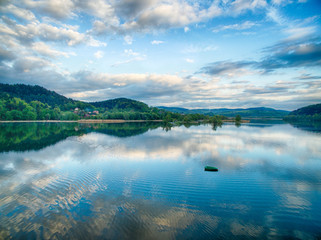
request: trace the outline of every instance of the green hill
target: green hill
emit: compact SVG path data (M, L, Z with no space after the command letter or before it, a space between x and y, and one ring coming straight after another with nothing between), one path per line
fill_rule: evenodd
M122 98L90 103L86 102L78 101L65 97L53 91L48 90L40 86L35 86L20 84L8 85L10 84L0 84L0 120L74 120L90 118L91 119L113 119L136 120L156 120L163 119L167 112L156 108L150 107L145 103L130 99Z
M36 85L35 86L20 84L15 84L11 85L7 84L1 84L0 82L0 93L6 93L10 95L12 97L16 97L21 99L28 103L32 102L33 101L38 101L53 107L53 106L58 105L64 105L69 103L73 104L78 101L75 101L69 98L67 98L53 91L48 90L40 86Z
M117 109L125 111L130 111L147 112L151 110L149 106L147 104L138 101L125 98L119 98L115 99L97 102L91 102L90 104L97 108L103 108L107 110L115 110Z
M304 107L298 109L289 113L289 115L299 115L312 116L316 114L321 114L321 104L314 104L316 105L311 105Z
M158 107L158 108L177 113L190 114L194 114L196 113L203 114L211 116L216 115L220 115L228 117L234 117L237 115L239 115L244 118L282 118L287 115L289 111L282 110L278 110L271 108L259 107L261 108L249 108L245 109L241 108L235 109L229 109L225 108L217 109L191 109L172 107Z
M316 105L311 105L304 107L298 109L291 112L286 116L284 118L285 121L294 122L304 122L308 121L317 122L321 122L321 104L314 104Z

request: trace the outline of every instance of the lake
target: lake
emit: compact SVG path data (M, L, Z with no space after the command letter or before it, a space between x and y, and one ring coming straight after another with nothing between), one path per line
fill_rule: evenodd
M232 124L225 124L220 128L215 129L210 125L165 127L158 123L92 124L63 123L2 123L0 130L0 239L206 239L254 239L321 239L321 133L312 129L302 129L286 124L255 123L243 124L238 127ZM206 165L218 167L219 172L207 172L203 170Z

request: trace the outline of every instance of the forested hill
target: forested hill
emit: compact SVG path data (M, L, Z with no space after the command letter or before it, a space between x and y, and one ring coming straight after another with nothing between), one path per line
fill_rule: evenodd
M0 93L6 93L13 97L19 98L23 100L28 103L32 102L33 101L38 101L53 107L53 106L58 105L64 105L70 103L74 105L75 101L71 99L61 95L53 91L48 90L40 86L36 85L35 86L20 84L8 85L10 84L1 84L0 82Z
M146 104L145 103L130 99L124 98L116 98L118 99L113 99L104 101L96 102L91 102L90 104L97 108L103 108L111 110L114 109L121 109L125 111L133 111L146 112L150 110L149 106Z
M314 104L316 105L311 105L297 109L297 110L290 112L288 116L284 117L284 120L289 121L312 121L321 122L321 104Z
M53 91L48 90L40 86L35 86L20 84L8 85L10 84L0 84L0 120L74 120L87 118L136 120L151 120L162 119L166 111L150 107L144 103L130 99L122 98L90 103L67 98Z
M309 115L311 116L317 114L321 114L321 104L314 104L316 105L311 105L297 109L297 110L290 112L289 116L290 115Z
M210 116L215 115L222 115L228 117L233 117L237 115L239 115L244 118L282 118L287 115L289 111L282 110L278 110L271 108L260 107L258 108L250 108L242 109L244 108L232 109L223 108L219 109L190 109L174 107L158 107L161 109L178 113L182 113L187 114L196 113L208 115Z
M215 124L221 124L221 117L211 117L200 114L184 114L174 113L161 109L150 107L145 103L125 98L120 98L98 102L91 102L91 103L70 99L39 86L33 86L21 84L7 85L9 84L0 84L0 120L67 120L90 119L112 119L135 120L164 120L165 123L175 122L184 122L184 123L200 121L204 121Z

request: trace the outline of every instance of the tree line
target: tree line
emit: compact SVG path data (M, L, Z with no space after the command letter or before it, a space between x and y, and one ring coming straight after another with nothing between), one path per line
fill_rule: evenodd
M35 100L28 102L20 98L12 96L7 93L0 93L0 120L67 120L90 119L112 119L135 120L161 120L168 124L171 123L189 123L201 121L218 125L222 124L223 116L209 116L202 114L185 114L175 113L153 107L149 107L144 103L128 99L119 99L111 103L109 102L105 104L98 104L99 107L78 101L70 101L60 105L51 105Z

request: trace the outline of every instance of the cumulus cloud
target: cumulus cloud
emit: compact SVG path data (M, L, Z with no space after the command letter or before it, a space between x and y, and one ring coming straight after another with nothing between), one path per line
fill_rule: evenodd
M34 14L30 11L16 6L12 4L8 4L10 5L1 6L0 9L0 11L3 13L10 13L19 18L22 19L29 21L35 20L36 18Z
M175 0L171 1L165 0L139 0L135 1L123 0L111 5L113 15L109 15L107 18L102 18L94 22L92 31L97 34L114 33L123 34L133 32L151 32L155 30L175 28L182 27L186 33L190 30L188 25L195 23L204 22L216 17L224 15L228 15L233 16L241 14L247 11L253 11L267 6L265 0L255 0L249 1L239 0L231 2L232 1L222 1L224 2L214 1L209 4L201 4L185 0Z
M35 51L39 54L45 56L53 58L61 56L65 57L69 57L71 55L75 55L75 53L71 52L69 52L69 53L56 50L53 49L49 46L43 42L35 42L34 44L33 42L31 49Z
M42 0L38 1L30 0L24 0L23 3L25 6L29 8L45 14L59 19L64 18L70 17L75 6L72 0Z
M19 40L21 44L25 44L34 41L38 38L44 41L59 41L65 43L69 46L77 45L77 44L89 42L90 45L94 41L95 44L91 45L100 45L99 41L95 40L91 37L77 31L75 29L68 26L63 26L59 27L51 25L46 23L42 23L35 21L25 25L19 24L13 20L3 17L4 24L0 24L0 32L8 35L14 37Z
M36 70L45 68L46 67L52 66L51 62L48 61L42 58L36 57L25 57L17 60L14 64L14 69L19 72L25 72L25 73Z
M185 32L189 31L188 25L195 23L204 22L210 19L223 15L231 15L233 16L241 14L247 11L253 11L267 6L265 0L249 0L223 1L221 2L217 1L202 4L186 0L137 0L133 1L129 0L111 1L99 0L95 1L75 0L24 0L19 3L21 7L8 4L5 8L18 16L29 20L33 20L34 16L31 10L43 15L49 16L59 20L75 18L83 13L94 17L93 27L90 32L97 34L115 33L125 35L132 32L142 32L181 27L184 28Z

